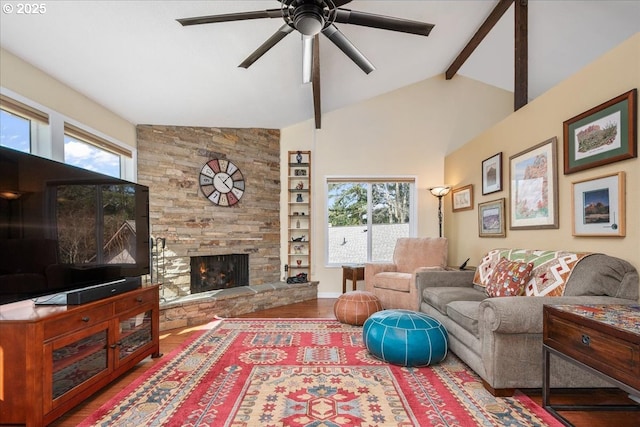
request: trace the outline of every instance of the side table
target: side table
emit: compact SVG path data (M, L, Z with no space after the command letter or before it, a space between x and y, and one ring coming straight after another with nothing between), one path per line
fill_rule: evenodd
M347 280L352 280L352 290L355 291L357 287L357 280L364 280L364 270L365 268L363 264L356 264L352 265L343 265L342 267L343 271L342 288L343 295L346 291L346 284Z
M634 304L627 305L618 304L614 305L545 305L543 311L543 378L542 401L543 407L567 426L572 425L556 411L561 410L620 410L639 411L640 405L553 405L550 401L550 355L553 354L609 382L633 396L640 397L640 305Z

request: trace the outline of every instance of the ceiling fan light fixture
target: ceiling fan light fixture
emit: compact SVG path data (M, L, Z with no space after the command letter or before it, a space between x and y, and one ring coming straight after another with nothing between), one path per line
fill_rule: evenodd
M322 7L313 3L308 3L296 7L293 18L293 24L296 30L297 30L304 35L309 36L313 36L319 33L324 28L325 20Z
M302 80L303 84L311 83L312 75L312 62L313 60L312 55L314 38L310 36L306 36L302 35L302 55L303 59L302 74Z

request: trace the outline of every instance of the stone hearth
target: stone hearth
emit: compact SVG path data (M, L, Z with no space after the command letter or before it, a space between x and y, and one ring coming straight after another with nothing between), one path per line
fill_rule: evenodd
M231 317L256 311L309 300L317 298L317 290L318 282L314 282L299 284L289 284L282 282L277 283L238 287L204 292L161 303L160 308L160 331L204 324L213 320L217 317Z

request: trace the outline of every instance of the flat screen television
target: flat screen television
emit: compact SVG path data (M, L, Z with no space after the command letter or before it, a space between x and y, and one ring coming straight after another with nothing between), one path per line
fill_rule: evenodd
M149 191L148 187L0 146L0 304L94 285L128 277L138 277L150 273Z

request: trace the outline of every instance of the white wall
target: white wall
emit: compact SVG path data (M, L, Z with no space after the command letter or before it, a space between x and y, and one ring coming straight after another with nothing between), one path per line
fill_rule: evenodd
M311 279L320 281L319 296L326 297L339 295L342 288L342 268L325 268L325 243L326 211L324 185L326 176L417 176L418 236L438 236L437 199L431 195L426 188L444 183L444 157L482 131L512 113L513 100L512 93L460 76L448 81L442 76L438 76L343 109L322 114L322 130L315 130L311 120L281 130L281 182L287 183L287 151L312 150L312 264ZM287 216L286 190L284 185L281 200L281 259L286 262ZM462 261L457 259L450 259L454 265Z
M136 126L66 85L48 75L4 49L0 49L0 62L1 66L0 83L1 87L57 112L74 121L96 131L134 148L136 147Z

